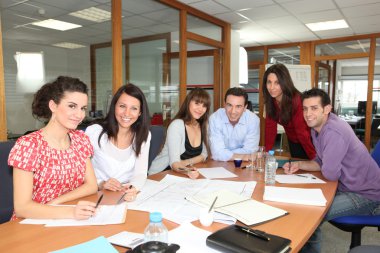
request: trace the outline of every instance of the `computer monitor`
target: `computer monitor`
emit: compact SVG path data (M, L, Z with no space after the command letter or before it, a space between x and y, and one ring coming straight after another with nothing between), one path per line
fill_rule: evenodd
M366 105L367 101L358 101L358 113L356 113L360 116L365 116L366 112ZM372 104L372 114L377 114L377 101L373 101Z

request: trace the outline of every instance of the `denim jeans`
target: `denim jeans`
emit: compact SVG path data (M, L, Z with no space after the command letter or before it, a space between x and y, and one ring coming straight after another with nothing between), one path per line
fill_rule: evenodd
M375 201L367 199L360 195L355 193L349 192L341 192L337 191L332 204L328 212L324 218L322 222L315 231L301 250L300 253L317 253L321 252L321 241L322 237L321 230L321 226L324 221L328 221L338 217L344 216L355 215L371 215L380 214L380 201Z

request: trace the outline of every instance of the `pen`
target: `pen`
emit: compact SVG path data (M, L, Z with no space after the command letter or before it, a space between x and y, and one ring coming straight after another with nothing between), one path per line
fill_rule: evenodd
M124 197L127 193L127 192L128 191L124 192L117 202L117 204L120 204ZM133 186L131 184L128 188L128 189L132 189Z
M209 209L208 213L210 213L215 204L218 197L219 196L216 196L212 204Z
M254 230L247 227L237 226L238 228L244 232L245 232L258 238L266 241L269 241L270 239L269 237L265 235L265 232L258 230Z
M316 179L314 176L310 177L305 175L295 174L297 176L307 178Z
M291 162L292 162L290 158L288 162L289 162L289 170L291 167Z
M95 208L97 208L99 205L103 197L103 193L99 198L96 204Z
M196 171L195 170L194 168L190 168L186 167L185 168L179 167L178 170L184 172Z

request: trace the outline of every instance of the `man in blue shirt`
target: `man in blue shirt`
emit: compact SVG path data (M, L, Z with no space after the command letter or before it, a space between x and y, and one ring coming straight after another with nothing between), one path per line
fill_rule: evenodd
M209 122L209 134L212 157L215 160L226 161L233 160L236 158L240 158L247 161L250 157L250 154L257 151L260 138L260 120L252 111L247 110L248 100L248 95L243 89L236 87L232 88L228 89L225 95L225 107L219 109L211 115Z

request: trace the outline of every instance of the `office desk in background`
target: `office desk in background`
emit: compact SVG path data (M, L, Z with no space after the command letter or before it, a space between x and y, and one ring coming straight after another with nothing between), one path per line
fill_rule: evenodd
M102 235L107 237L126 230L134 232L142 233L149 222L149 214L146 212L128 210L125 224L100 226L62 227L45 227L42 225L25 225L19 224L19 221L12 221L0 225L0 252L26 252L30 253L35 252L47 252L60 249L91 240ZM264 185L264 174L245 169L235 169L232 162L222 162L210 161L205 164L199 164L199 167L212 167L223 166L240 177L231 179L235 181L247 181L254 180L258 182L255 189L252 197L257 200L276 207L281 208L289 212L289 215L274 220L254 227L256 228L274 234L291 239L292 252L298 252L311 235L315 229L320 223L332 201L337 187L337 182L328 182L324 184L285 185L303 188L321 188L328 202L326 207L309 206L289 204L276 202L263 201ZM102 204L115 204L120 196L120 193L105 191ZM226 226L225 224L213 223L213 225L205 229L211 231L215 231ZM166 171L149 177L152 179L159 180L169 173L179 175L168 171ZM179 225L164 219L164 223L169 230ZM83 199L95 202L102 192L87 197ZM115 246L119 252L125 252L126 248ZM315 172L314 175L323 178L320 172ZM195 226L202 227L198 221L194 221ZM279 169L277 173L282 173L283 169ZM281 184L276 183L277 186L286 186Z

